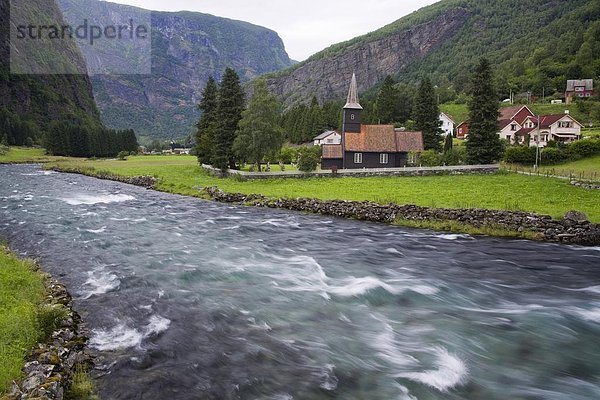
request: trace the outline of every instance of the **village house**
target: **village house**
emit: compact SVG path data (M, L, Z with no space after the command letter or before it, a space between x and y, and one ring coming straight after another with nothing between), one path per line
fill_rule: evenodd
M316 146L321 146L325 144L334 144L338 145L341 144L341 136L338 132L330 130L328 130L319 135L313 139L315 147Z
M565 99L567 104L571 104L574 98L587 98L595 96L594 88L594 84L593 79L582 79L580 80L568 80L566 89L565 94Z
M521 144L528 142L530 146L534 146L545 147L549 141L553 141L567 143L577 140L581 138L581 129L583 126L565 111L565 114L547 115L536 116L527 106L520 105L501 108L499 112L498 125L498 134L500 138L514 144L518 143ZM468 136L468 120L457 126L457 137L463 139Z
M445 135L454 135L454 127L455 123L452 118L451 118L446 114L442 112L439 117L439 118L442 124L441 127L442 131L443 130Z
M397 129L392 125L362 125L361 120L362 107L359 103L356 76L353 73L346 104L343 109L343 124L340 144L323 144L321 169L352 169L375 168L389 168L402 167L411 163L410 156L416 152L423 152L423 140L421 132L413 132Z

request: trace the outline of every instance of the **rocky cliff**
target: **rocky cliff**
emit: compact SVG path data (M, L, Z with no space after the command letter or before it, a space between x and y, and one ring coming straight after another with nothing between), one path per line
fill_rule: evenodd
M458 32L464 23L469 13L465 8L454 8L427 22L394 33L386 37L349 45L346 49L331 56L318 57L279 75L268 79L270 89L284 100L288 104L305 101L315 95L322 101L337 100L342 99L347 91L349 78L354 71L359 79L359 91L367 90L389 75L395 75L403 68L426 56Z
M152 36L152 54L151 61L152 73L148 75L92 75L95 96L104 123L113 128L135 127L136 133L149 137L176 138L191 133L199 115L196 106L203 88L209 76L219 79L226 67L233 67L238 73L242 81L247 81L266 73L282 69L292 64L277 33L268 29L247 23L194 12L178 12L174 13L149 11L122 5L94 0L58 0L67 20L82 21L86 18L91 22L105 27L108 17L113 24L126 23L132 16L143 18L145 14L151 16ZM84 53L88 62L96 67L102 67L93 64L97 58L94 53ZM96 51L112 51L100 48Z
M8 0L0 0L0 108L4 108L21 117L36 123L39 128L46 126L50 120L71 119L77 118L99 123L99 116L92 93L92 88L89 76L82 74L56 74L46 75L24 74L10 74L10 53L9 4ZM27 10L20 10L35 15L43 14L56 20L61 20L60 11L53 0L44 0L27 3ZM84 60L78 52L74 51L72 55L74 64L84 64Z

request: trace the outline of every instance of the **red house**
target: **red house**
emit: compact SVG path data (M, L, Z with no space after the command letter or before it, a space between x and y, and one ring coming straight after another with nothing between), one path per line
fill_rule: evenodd
M469 121L463 121L463 122L459 124L456 128L456 137L460 139L464 139L468 136L469 126Z
M569 104L572 102L574 97L582 98L586 98L593 97L595 93L593 83L593 79L583 79L579 80L568 80L566 89L565 94L566 103Z

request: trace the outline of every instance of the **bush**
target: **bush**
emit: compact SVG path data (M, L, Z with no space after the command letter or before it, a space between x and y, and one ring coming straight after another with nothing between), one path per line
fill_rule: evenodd
M504 153L504 161L509 163L528 164L534 164L536 156L536 151L535 147L523 146L511 146L507 147Z
M419 163L423 166L427 166L431 167L436 166L440 166L442 163L442 155L438 153L433 150L427 150L420 153L420 161Z
M294 161L295 162L297 158L297 149L289 147L283 147L280 152L279 157L279 161L283 163L284 164L289 164Z
M0 156L3 155L7 154L9 150L9 147L4 145L1 145L0 143Z
M117 158L122 161L124 161L126 160L128 155L129 155L129 152L125 151L122 151L118 153Z
M567 154L571 158L581 158L590 157L600 153L600 140L594 139L586 139L584 140L579 140L569 144L566 149Z
M453 148L446 152L442 155L441 160L443 164L452 166L455 165L462 165L466 163L466 149L463 145L462 147Z
M547 147L542 150L541 157L541 164L556 164L566 160L567 158L565 152L557 148Z
M298 162L298 169L303 172L310 172L315 171L317 167L320 160L320 157L316 151L307 147L305 147L298 150L299 157Z

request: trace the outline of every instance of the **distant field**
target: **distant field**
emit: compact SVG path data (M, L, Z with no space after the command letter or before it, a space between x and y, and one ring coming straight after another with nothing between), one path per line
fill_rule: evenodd
M600 182L600 156L597 156L552 166L542 166L539 173L559 176L568 177L575 179L585 179ZM514 168L528 172L533 172L533 168L528 168L513 166L510 168Z
M45 150L40 148L11 147L8 153L3 155L0 154L0 163L32 163L37 162L42 163L51 161L66 160L67 158L63 157L59 157L49 156L45 155Z
M49 164L75 168L91 168L97 171L105 171L124 176L150 175L161 179L158 190L186 195L199 196L198 188L215 185L228 192L256 193L276 197L311 197L323 199L365 200L383 203L414 204L423 206L457 208L485 208L530 211L560 217L570 210L575 209L585 212L592 221L600 222L600 192L577 188L562 180L543 177L534 177L515 174L501 173L493 175L476 175L421 177L321 178L299 179L273 179L242 182L234 179L219 179L204 173L193 156L136 156L124 161L94 161L76 160Z

